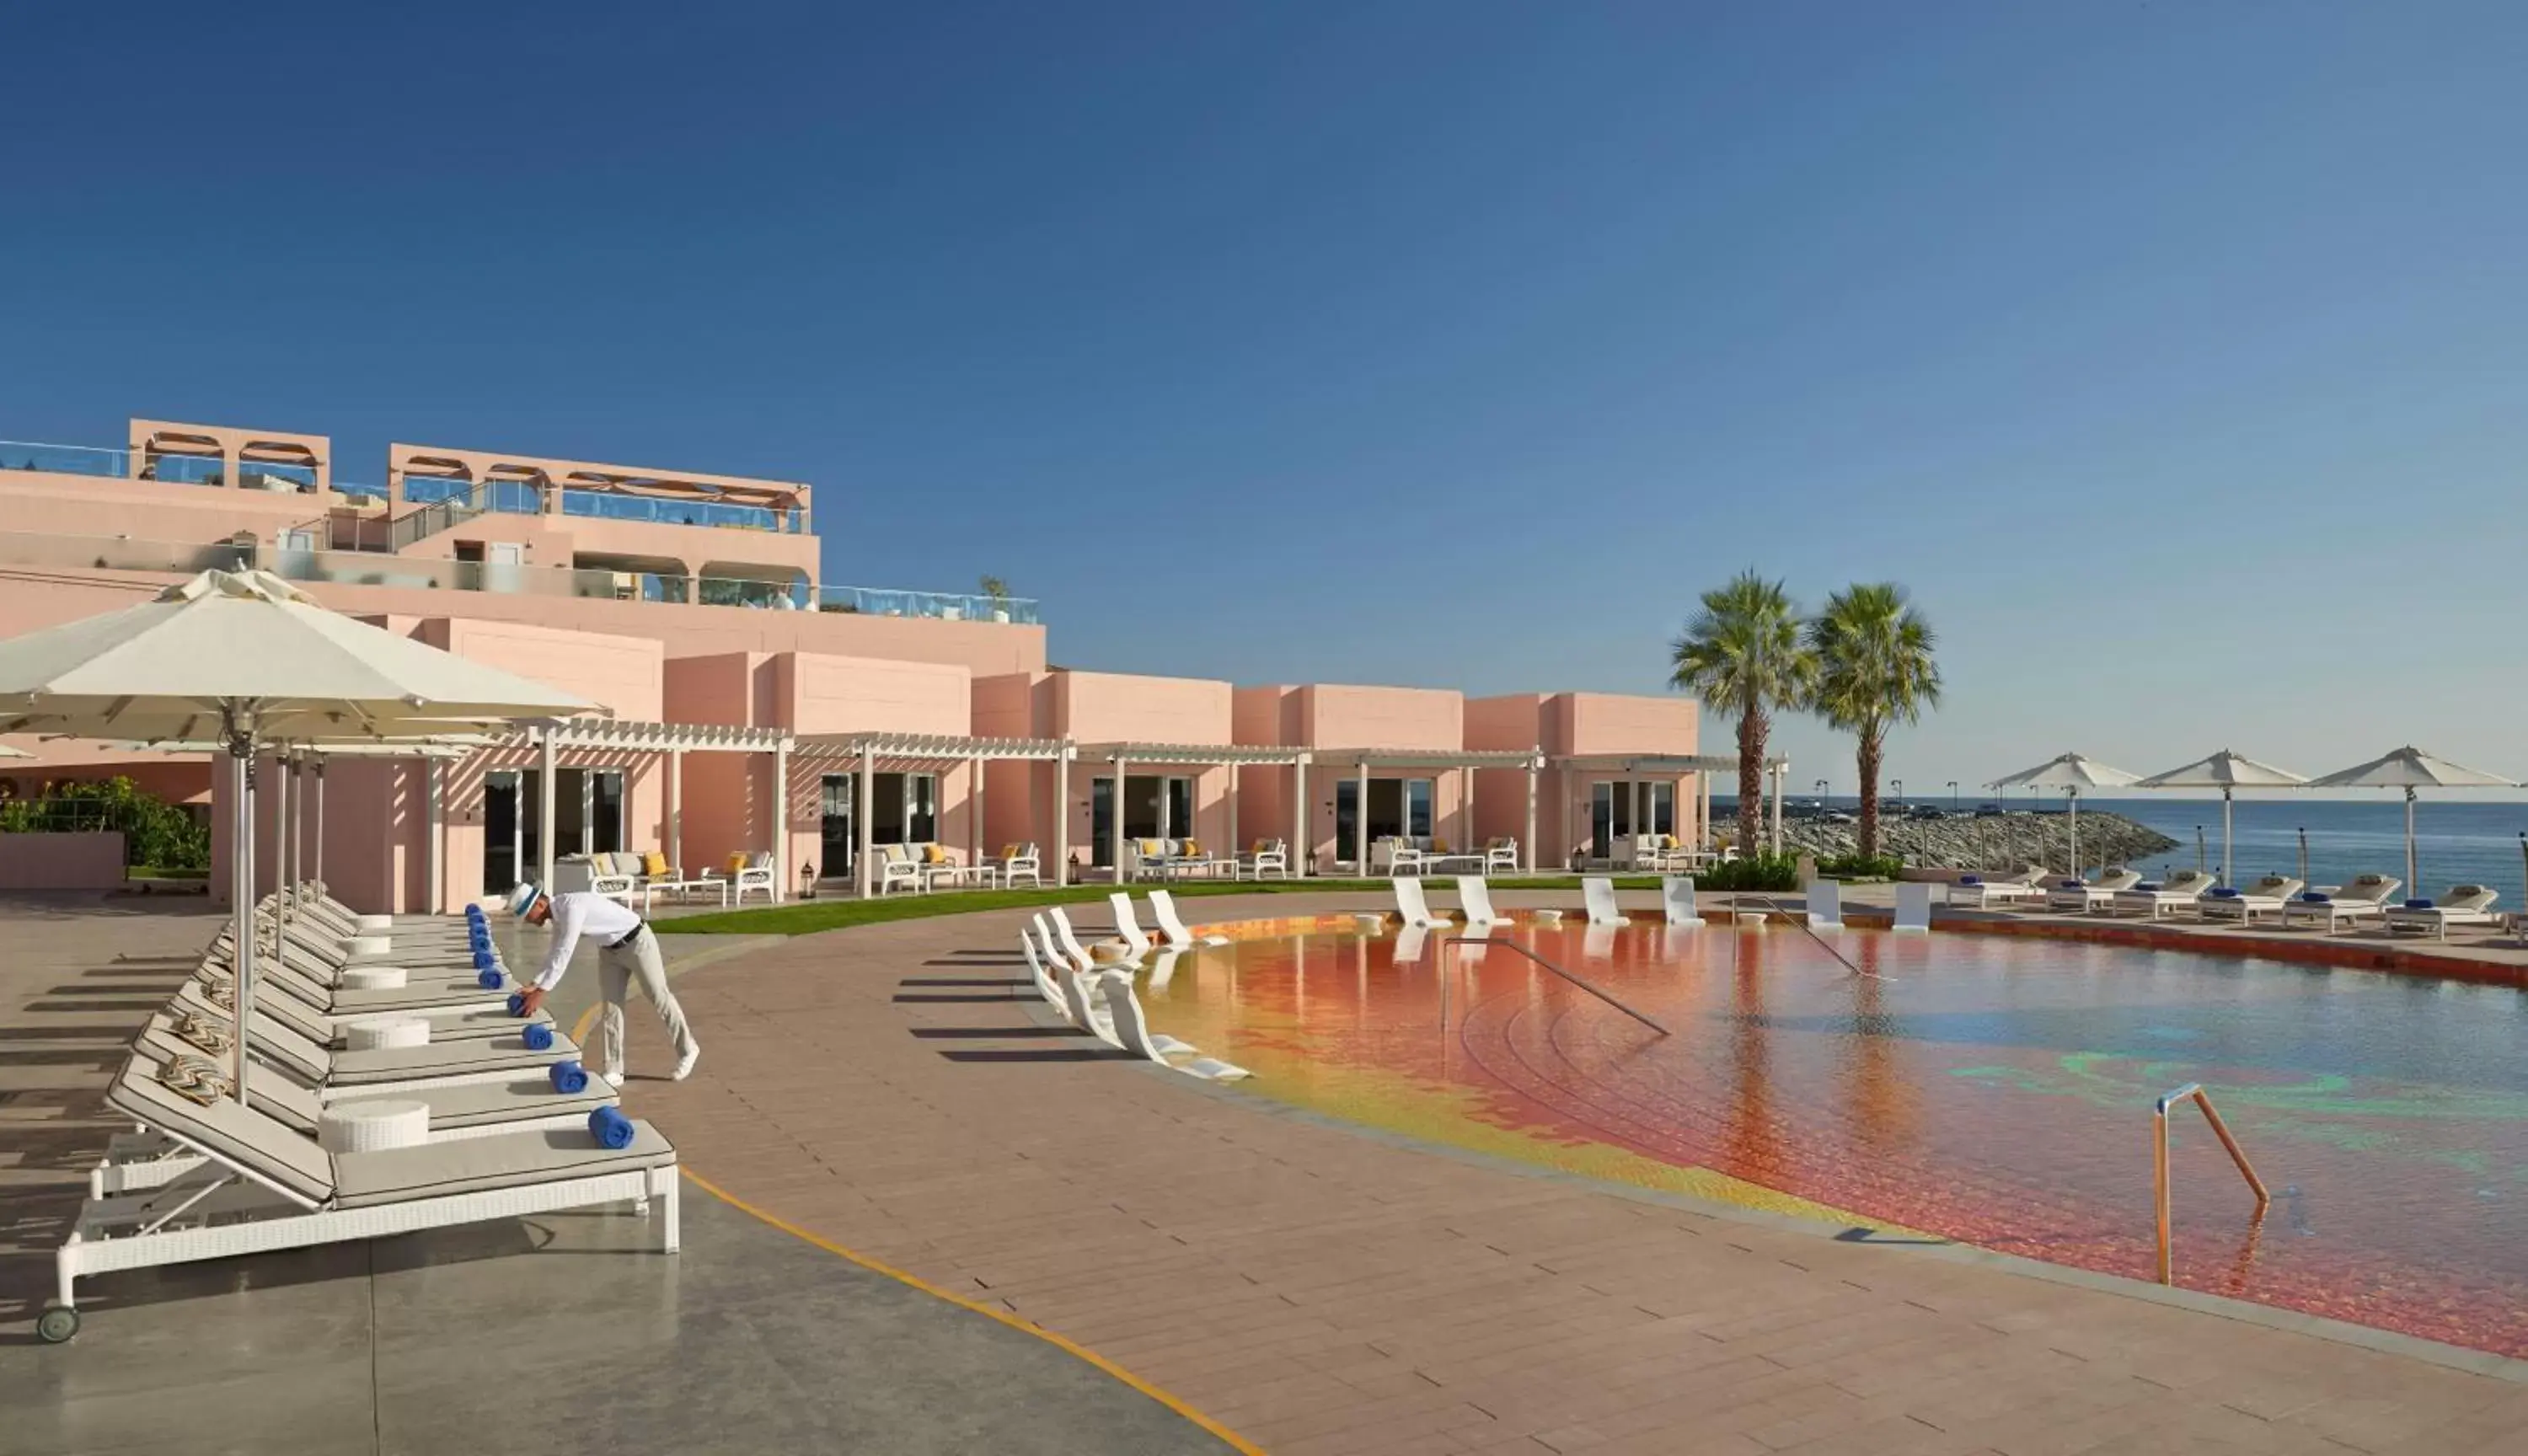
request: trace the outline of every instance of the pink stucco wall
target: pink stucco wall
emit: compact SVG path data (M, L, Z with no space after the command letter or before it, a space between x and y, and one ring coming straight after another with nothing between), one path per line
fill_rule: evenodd
M1483 749L1538 749L1550 756L1689 754L1699 753L1699 704L1687 698L1572 692L1556 694L1512 694L1469 701L1466 705L1466 746ZM1549 767L1539 779L1536 847L1539 865L1559 865L1587 838L1592 783L1627 777L1612 771ZM1479 775L1474 821L1479 837L1523 836L1526 807L1523 773L1488 769ZM1696 775L1631 775L1635 780L1674 783L1679 833L1690 833L1694 799L1699 793Z
M0 890L78 890L117 888L124 883L125 837L119 832L81 833L0 834Z

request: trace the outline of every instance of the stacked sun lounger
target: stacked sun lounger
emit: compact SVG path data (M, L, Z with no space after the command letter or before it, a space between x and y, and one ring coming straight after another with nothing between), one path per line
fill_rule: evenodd
M236 949L224 931L168 1006L148 1018L105 1101L132 1124L91 1170L88 1200L56 1256L57 1299L38 1320L39 1336L57 1342L78 1332L73 1284L83 1276L617 1202L662 1203L661 1247L677 1248L676 1153L656 1129L621 1115L612 1088L578 1066L579 1050L543 1015L519 1017L503 1003L515 990L479 911L460 917L379 919L355 916L314 888L258 906L250 918L258 946L243 1100L237 1099Z

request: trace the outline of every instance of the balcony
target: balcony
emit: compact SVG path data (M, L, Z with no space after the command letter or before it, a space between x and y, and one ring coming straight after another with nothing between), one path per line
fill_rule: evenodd
M108 479L219 488L229 486L223 462L217 457L161 453L134 474L131 450L0 441L0 470L19 470ZM239 488L278 494L317 494L316 475L310 466L250 461L239 468ZM364 502L384 502L389 494L384 487L334 480L333 493Z

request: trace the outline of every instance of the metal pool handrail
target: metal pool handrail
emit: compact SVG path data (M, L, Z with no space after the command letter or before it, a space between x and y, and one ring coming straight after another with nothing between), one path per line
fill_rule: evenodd
M2271 1201L2269 1192L2199 1083L2191 1083L2159 1097L2154 1108L2154 1195L2157 1230L2158 1279L2163 1284L2173 1284L2172 1262L2170 1150L2168 1117L2171 1107L2188 1100L2195 1102L2257 1198L2255 1218L2260 1222Z
M1563 968L1517 942L1479 936L1453 936L1443 939L1443 946L1478 945L1509 950L1525 957L1538 965L1586 991L1663 1036L1672 1034L1665 1027L1590 981ZM1444 990L1449 968L1445 957L1442 968Z
M1758 898L1774 912L1781 914L1834 959L1855 975L1891 982L1896 979L1862 967L1821 937L1801 917L1793 915L1769 895L1760 894Z

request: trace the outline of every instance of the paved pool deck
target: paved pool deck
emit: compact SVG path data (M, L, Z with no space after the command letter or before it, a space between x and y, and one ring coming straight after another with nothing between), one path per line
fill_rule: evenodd
M1941 1247L1907 1247L1412 1145L1114 1057L1049 1023L1014 948L1021 911L892 922L775 943L669 935L679 993L707 1053L686 1084L640 1079L668 1057L655 1019L634 1009L632 1108L676 1138L690 1172L684 1256L604 1252L633 1220L549 1220L100 1281L85 1331L66 1348L23 1343L63 1174L92 1157L108 1128L80 1109L166 985L137 961L156 943L196 949L209 931L70 914L50 970L0 967L0 1452L158 1446L176 1421L196 1449L434 1450L425 1418L448 1420L481 1450L515 1444L517 1406L457 1397L488 1384L535 1403L537 1444L567 1450L764 1449L1634 1453L2514 1452L2528 1447L2528 1389L2515 1367L2239 1306ZM1269 918L1365 908L1359 894L1187 901L1196 919ZM282 1396L339 1377L339 1406L290 1421ZM339 1418L342 1444L269 1441ZM1100 1365L976 1311L1045 1330Z

